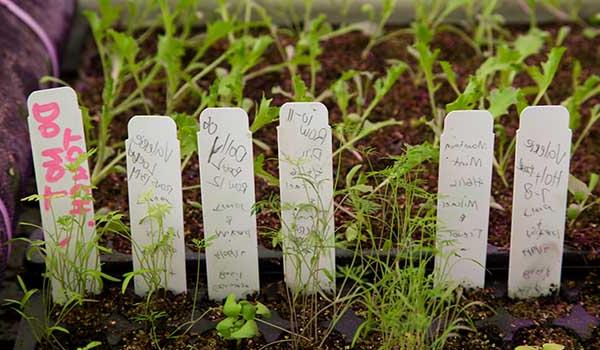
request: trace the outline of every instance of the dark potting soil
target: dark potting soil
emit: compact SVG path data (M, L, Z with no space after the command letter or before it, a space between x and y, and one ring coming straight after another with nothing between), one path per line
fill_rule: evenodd
M600 299L597 292L600 288L600 278L597 274L591 273L582 278L566 281L560 296L538 298L514 303L505 296L505 288L492 288L464 293L461 299L474 329L460 331L449 339L444 349L451 350L467 349L480 350L494 349L511 350L518 345L539 345L552 342L564 345L566 350L600 349L600 316L597 312L600 308ZM69 334L56 333L58 339L65 348L76 348L96 339L104 344L98 349L145 349L154 348L152 334L163 349L185 349L189 345L196 349L233 349L234 345L221 339L213 327L224 316L218 311L220 305L206 299L205 294L201 292L195 311L195 323L185 323L190 320L193 302L192 294L175 295L161 291L148 305L153 312L162 314L156 321L156 330L152 333L149 321L139 319L145 310L145 299L134 295L130 289L124 294L117 288L106 288L103 293L73 310L61 325L70 330ZM264 285L259 296L249 297L250 301L259 301L267 306L273 314L269 322L287 330L292 330L290 309L283 282ZM304 343L302 349L346 349L355 331L366 318L366 312L358 306L342 318L329 337L321 347L309 342ZM259 349L266 344L273 343L268 349L289 349L289 334L278 329L264 325L259 322L261 335L242 343L242 349ZM362 337L355 349L376 349L382 344L381 335L374 333ZM297 326L305 330L307 320L313 315L308 309L296 308ZM323 335L332 316L330 312L324 312L319 318L319 334ZM183 324L191 328L177 339L167 337ZM322 310L331 305L320 296L316 310ZM43 343L40 349L48 348Z
M465 292L462 305L476 303L466 310L477 330L461 332L459 337L452 338L447 345L446 349L505 349L510 350L519 345L529 345L540 346L545 343L553 343L560 344L571 350L588 349L600 349L600 339L598 338L600 321L598 310L600 279L595 272L573 279L564 280L560 295L543 297L520 301L508 299L505 287L485 289Z
M157 347L158 343L162 349L196 349L203 350L226 349L260 349L268 343L270 349L289 349L290 334L282 329L299 333L307 328L298 329L291 326L289 305L287 301L283 283L277 282L263 288L260 297L254 296L247 299L252 302L259 300L268 307L272 314L266 321L276 327L258 321L260 336L245 340L236 348L236 343L222 339L214 327L224 317L220 311L220 304L208 300L202 292L197 302L192 323L193 295L189 294L174 295L170 292L159 291L153 299L146 305L146 299L135 295L130 288L124 295L119 288L107 288L100 296L91 296L93 300L75 308L61 324L70 330L70 334L57 334L57 339L64 348L71 349L85 345L94 340L103 342L99 349L115 349L144 350ZM300 340L301 349L345 349L349 341L338 330L334 330L322 345ZM297 324L306 325L312 315L304 309L297 307ZM151 322L139 316L152 313L160 316L155 320L156 328L152 329ZM377 349L370 338L358 345L362 349ZM318 331L321 336L327 332L327 322L319 322ZM317 310L323 310L330 303L319 297ZM332 316L330 312L324 312L319 319L324 321L331 320ZM49 343L38 344L38 349L52 349Z
M370 150L361 162L347 151L342 155L339 176L343 179L346 171L356 164L364 164L366 169L380 170L391 164L389 157L402 154L408 146L434 139L431 130L420 121L421 117L431 115L425 84L415 85L411 74L404 73L379 105L373 111L371 121L391 119L402 121L402 125L385 128L358 143L358 150ZM360 54L369 39L360 33L354 32L322 42L323 52L319 57L321 69L317 76L317 95L327 88L345 71L351 69L369 71L379 77L385 74L386 60L399 59L405 61L416 71L419 67L407 50L412 38L407 35L395 37L375 47L365 59ZM600 36L593 39L584 38L581 27L571 25L572 30L563 44L567 49L548 94L553 103L558 104L572 94L572 69L575 59L582 63L582 80L593 74L600 74ZM449 61L457 73L459 86L464 89L468 78L485 60L455 34L443 32L437 35L432 46L441 50L440 59ZM504 250L509 248L512 198L512 186L506 187L494 170L492 194L494 199L504 210L491 209L489 229L489 242ZM92 115L98 117L101 105L102 76L98 57L94 45L90 44L85 52L80 74L74 84ZM600 206L595 206L582 214L572 226L567 227L565 240L567 244L589 253L589 258L595 258L600 247L600 230L598 226ZM600 124L596 124L571 160L571 172L586 182L589 174L600 170ZM127 185L125 174L112 174L100 184L94 193L97 208L107 208L127 213ZM267 74L248 81L243 95L258 102L263 95L273 99L272 105L278 106L288 101L281 95L272 95L272 87L279 85L285 90L291 90L291 81L288 71ZM203 234L201 210L189 204L200 201L200 190L184 190L184 209L186 238L201 238ZM271 147L269 153L255 147L255 154L265 154L265 169L277 177L277 159L276 124L270 124L252 136ZM260 242L267 247L272 246L268 233L278 230L280 225L276 213L261 210L257 216ZM146 113L135 109L126 115L120 115L113 121L111 140L116 143L126 139L126 124L131 115ZM183 187L199 185L198 162L194 156L183 171ZM155 103L152 113L159 114L163 112L160 106L164 106L164 87L159 83L145 92ZM279 194L279 188L270 186L260 178L255 178L257 202ZM513 137L518 126L518 114L513 106L503 120L507 135ZM437 166L431 165L423 175L426 189L435 193L437 185ZM454 100L456 96L446 82L436 93L437 104L441 106ZM276 49L272 46L263 57L263 61L256 69L282 61ZM332 125L341 121L341 112L331 99L325 99ZM207 63L225 50L226 42L219 42L206 56ZM115 237L110 243L113 248L126 252L130 249L128 242ZM591 107L600 102L597 96L583 104L582 117L587 118ZM528 76L520 73L514 84L520 87L534 84ZM527 64L538 64L546 60L546 52L527 59ZM144 54L153 54L156 44L152 39L145 43ZM336 216L336 227L341 227L349 218L339 212ZM182 112L194 112L199 101L187 101L187 105ZM560 25L550 25L543 28L556 37ZM513 162L506 172L507 183L512 184ZM523 27L511 27L512 37L527 30ZM198 83L203 87L208 87L213 77L209 76ZM293 43L291 38L281 38L285 45ZM573 140L579 136L579 130L574 130ZM308 80L308 72L304 69L302 76ZM355 110L356 106L350 106L350 111ZM334 168L338 170L336 158ZM253 110L248 114L253 118ZM595 195L600 194L597 188Z

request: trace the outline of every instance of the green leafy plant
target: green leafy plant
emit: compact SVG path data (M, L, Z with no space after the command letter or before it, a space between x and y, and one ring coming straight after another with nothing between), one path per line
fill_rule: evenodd
M435 253L428 243L435 230L435 197L422 188L417 174L424 164L437 159L437 149L428 144L408 148L406 154L395 158L394 164L383 171L371 172L368 176L380 181L376 188L361 194L365 199L353 208L355 213L361 205L370 209L357 216L360 225L354 229L368 237L375 249L386 253L379 255L361 255L362 264L340 271L357 282L363 292L357 300L364 310L363 321L352 342L355 346L364 338L377 334L382 340L381 349L442 349L449 336L460 329L469 329L469 321L464 315L464 310L470 306L460 304L460 292L455 287L436 281L434 275L428 273L426 267ZM376 207L369 205L365 200L377 203ZM347 196L354 202L353 196Z
M526 345L518 346L514 349L516 350L561 350L565 349L565 346L557 344L551 343L547 343L540 346L532 346Z
M375 122L369 120L372 116L374 110L408 67L404 62L399 61L388 69L385 76L377 79L373 82L371 73L351 71L346 72L332 85L331 89L334 99L342 112L342 122L334 127L334 135L340 140L341 144L335 151L333 155L334 157L349 149L358 159L363 159L354 147L357 142L380 129L388 126L401 124L401 122L393 120L386 120ZM367 105L368 89L371 85L374 89L374 94L369 103ZM348 108L351 99L357 107L356 111L350 112ZM350 93L348 81L354 81L355 93ZM366 108L362 109L364 104Z
M421 72L423 73L426 84L432 116L426 123L435 133L434 144L438 144L442 131L443 113L441 113L437 106L435 98L435 94L439 87L434 80L434 73L433 68L439 54L439 49L435 49L432 53L428 43L428 39L424 39L423 37L417 36L415 45L411 49L411 53L417 58Z
M569 220L569 226L572 226L581 213L595 205L600 203L600 198L594 198L593 192L596 188L600 179L599 175L595 173L591 173L587 184L586 184L572 175L569 176L568 188L573 197L573 203L570 204L567 210L567 217Z
M362 53L362 57L365 58L372 48L382 41L385 38L384 33L384 28L388 20L392 14L396 5L397 0L385 0L381 2L381 12L376 22L375 21L375 14L371 4L365 3L362 8L362 12L368 13L371 21L376 23L375 28L372 32L370 36L369 41L367 45L364 49Z
M583 130L582 130L572 148L571 153L574 154L578 150L582 143L585 139L590 133L592 128L600 119L600 104L593 106L590 112L590 115L586 124Z
M235 294L229 294L221 310L226 317L218 323L216 328L220 337L227 340L235 341L238 349L242 348L241 347L242 340L255 337L260 333L257 325L258 316L266 319L270 318L270 312L268 308L260 302L252 303L245 300L237 301Z
M139 203L146 205L147 209L146 216L142 219L140 223L148 225L149 244L141 246L131 238L132 248L132 252L137 258L140 265L140 269L125 273L121 288L124 294L132 278L136 276L141 276L144 284L148 290L146 300L146 305L148 306L153 295L162 288L168 289L168 284L171 267L170 262L174 252L173 242L175 235L175 230L171 227L165 227L164 220L166 216L171 210L171 205L167 203L155 202L153 198L153 191L148 191L138 198Z
M535 82L537 86L538 90L533 103L536 106L544 96L546 96L546 100L550 105L551 103L546 94L546 92L552 81L555 75L563 55L566 50L564 47L553 47L548 55L548 60L541 65L542 67L541 71L537 66L529 66L526 68L528 73Z
M13 299L4 299L4 306L8 306L17 313L25 320L35 339L39 342L45 342L56 348L62 348L60 342L56 335L60 333L70 333L67 329L60 325L60 322L65 319L71 310L82 303L83 299L81 295L72 295L71 299L63 302L61 305L52 303L47 282L45 282L41 291L37 289L28 289L20 276L17 276L18 285L24 295L19 300ZM43 307L40 312L31 306L32 299L41 294L43 301Z
M493 55L497 41L494 37L495 33L506 35L506 31L501 27L504 23L504 17L494 11L498 8L498 0L492 0L490 1L473 1L467 8L468 17L475 18L477 19L477 25L475 26L473 38L474 42L480 47L486 46L486 55Z
M52 194L32 195L23 199L25 201L41 201L50 212L52 219L52 226L41 228L44 232L44 240L30 240L26 238L17 238L30 244L27 256L30 260L32 254L39 254L43 257L45 264L44 276L52 281L53 294L57 303L79 298L88 291L98 291L102 288L104 280L118 281L119 280L102 272L100 266L98 252L111 252L99 244L99 239L104 231L101 226L96 234L91 237L86 237L87 228L89 223L93 218L93 214L89 214L82 210L77 214L71 214L56 216L53 206L53 200L67 196L73 202L88 203L92 201L90 187L74 183L74 190L69 194L65 191ZM64 165L71 177L76 174L82 163L86 161L93 151L81 154L75 161Z
M165 311L161 311L153 310L148 309L147 311L138 314L133 317L134 321L142 322L148 324L148 328L150 331L150 337L154 345L157 349L161 349L159 339L157 333L157 329L159 320L168 316L168 315Z
M95 348L96 348L102 345L102 342L97 341L93 341L89 343L86 346L82 347L78 347L77 350L89 350Z

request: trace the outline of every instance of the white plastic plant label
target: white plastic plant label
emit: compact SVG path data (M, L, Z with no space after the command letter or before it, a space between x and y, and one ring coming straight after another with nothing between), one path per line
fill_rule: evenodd
M135 293L142 296L158 288L164 288L175 293L186 292L186 278L181 170L180 149L175 122L168 116L135 116L128 122L128 137L126 141L129 206L131 228L133 271L141 272L134 276Z
M437 227L436 244L441 253L436 255L435 264L436 270L440 277L458 283L467 288L484 288L491 186L494 144L493 119L489 111L473 110L471 111L453 111L446 116L440 144L437 214Z
M511 298L527 298L548 295L558 290L560 284L566 214L567 189L569 172L571 137L568 111L562 106L527 107L521 114L520 127L517 133L514 181L510 258L509 269L508 293Z
M285 283L293 290L308 293L313 293L319 290L331 291L335 290L335 246L333 196L332 141L331 129L328 123L328 110L322 103L312 102L285 103L280 110L280 123L278 127L279 168L284 264Z
M86 157L86 147L81 112L79 108L75 91L68 87L35 91L28 97L28 120L38 194L41 196L40 202L41 216L47 252L46 262L51 281L53 301L63 304L68 298L69 290L84 293L83 287L78 288L78 279L82 274L84 269L99 269L98 253L96 249L94 215L90 174ZM85 288L88 291L99 292L98 285L89 279Z
M208 291L210 299L220 301L233 292L240 299L259 290L259 277L256 220L253 210L255 198L252 138L249 128L248 116L242 108L207 108L200 114L200 130L198 134L202 205L204 229L204 236L207 241L206 256Z

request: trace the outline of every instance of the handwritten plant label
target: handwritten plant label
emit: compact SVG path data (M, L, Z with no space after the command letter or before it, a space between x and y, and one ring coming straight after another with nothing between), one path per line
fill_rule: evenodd
M285 103L280 110L280 123L278 127L279 168L283 243L285 282L291 289L309 293L313 293L320 289L330 291L335 290L335 253L332 158L332 138L331 129L328 123L328 112L324 104L313 102Z
M182 192L180 162L180 149L175 122L168 116L135 116L128 122L128 137L126 141L127 161L127 174L134 271L148 271L134 276L135 294L144 296L154 284L176 293L186 292L186 281Z
M527 107L521 114L520 127L517 133L514 184L508 290L510 298L527 298L551 294L559 288L560 283L566 213L567 188L569 172L571 136L568 110L561 106Z
M252 137L249 128L248 116L242 108L208 108L201 113L198 140L201 180L201 191L205 239L210 240L206 249L207 276L209 297L213 300L221 300L231 293L235 293L240 298L259 291L259 278L256 219L253 210L255 199Z
M91 195L90 175L87 160L85 160L86 148L81 112L79 108L75 91L68 87L61 87L33 92L28 99L28 120L38 194L42 196L40 202L41 216L47 252L46 263L51 274L52 296L55 302L62 303L68 299L67 292L78 285L77 278L82 275L74 270L79 267L86 267L90 269L99 269L97 249L86 250L94 243L95 230L93 201ZM87 280L86 291L99 292L99 286L91 280ZM53 276L58 270L62 276ZM69 217L75 220L69 224Z
M468 288L483 288L485 280L490 194L494 144L493 119L489 111L454 111L446 115L443 134L441 135L438 186L437 221L437 245L441 252L435 259L436 271L445 279L457 282Z

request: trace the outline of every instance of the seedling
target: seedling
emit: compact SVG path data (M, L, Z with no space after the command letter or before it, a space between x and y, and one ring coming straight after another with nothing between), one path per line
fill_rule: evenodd
M565 346L557 344L551 343L547 343L540 346L532 346L526 345L518 346L514 349L516 350L561 350L565 349Z
M258 317L270 319L270 312L268 308L260 302L252 303L245 300L237 301L235 294L230 294L226 299L222 309L223 313L226 317L217 324L216 328L220 337L226 340L235 341L237 349L241 349L242 340L255 337L259 335L259 330L257 324Z
M574 202L570 204L567 210L567 217L569 220L569 226L572 226L577 219L581 214L581 213L595 205L600 203L600 199L594 196L593 192L597 186L600 179L599 175L595 173L590 173L589 180L587 185L583 182L570 174L568 188L573 197Z

